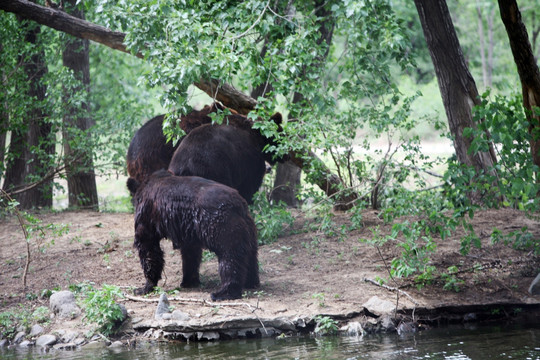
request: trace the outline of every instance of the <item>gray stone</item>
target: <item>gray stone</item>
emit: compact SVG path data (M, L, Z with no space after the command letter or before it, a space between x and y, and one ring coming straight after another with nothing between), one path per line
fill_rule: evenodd
M75 350L77 347L77 345L71 342L68 343L56 344L53 346L53 349L58 350Z
M34 324L36 325L33 325L30 331L29 335L30 337L34 337L39 335L43 333L44 329L43 327L38 324Z
M7 347L8 345L9 344L7 339L0 339L0 348Z
M344 333L348 336L353 336L358 337L363 336L365 332L360 322L354 321L349 323L345 326L340 329L341 332Z
M199 340L203 339L208 340L219 340L219 333L214 331L208 331L206 332L197 332L197 339Z
M259 328L258 327L258 332L262 335L260 336L264 338L267 337L273 337L277 335L278 333L275 328L269 327L261 328L263 327Z
M109 348L119 348L124 346L122 342L120 341L116 341L112 342L109 346Z
M179 310L174 310L171 315L173 320L182 321L188 321L190 320L190 316L187 314Z
M532 282L528 290L530 294L535 295L540 295L540 272Z
M170 313L165 313L161 315L161 319L164 320L171 320L172 318L172 314Z
M163 314L170 313L169 301L165 293L161 293L159 301L155 312L155 319L158 320L162 319Z
M36 341L36 346L42 346L40 347L50 346L54 345L57 341L57 340L56 336L50 334L46 334L39 337Z
M76 304L74 294L70 291L60 291L51 295L50 300L50 308L55 315L62 319L73 319L79 316L81 312L79 308Z
M19 347L29 347L34 345L35 344L31 341L27 340L23 340L19 345Z
M410 333L416 333L417 331L417 326L415 323L411 322L402 322L398 325L397 329L397 333L400 335L402 335Z
M395 312L395 303L385 300L380 299L376 296L372 296L367 302L363 304L363 307L367 309L371 313L376 314L374 315L380 316L384 314L389 314Z
M78 331L70 330L66 330L68 331L63 331L60 335L61 342L68 343L72 342L81 335L80 334Z
M90 353L93 351L98 351L106 347L106 344L102 342L98 341L92 341L85 345L84 346L85 351L92 351L88 353Z
M380 319L380 323L384 331L394 331L396 328L393 321L392 317L388 314L384 314Z
M13 340L13 344L17 344L21 342L24 338L26 335L27 334L23 331L19 331L15 336Z
M78 346L82 346L85 342L86 344L86 339L83 337L78 337L74 340L74 344Z

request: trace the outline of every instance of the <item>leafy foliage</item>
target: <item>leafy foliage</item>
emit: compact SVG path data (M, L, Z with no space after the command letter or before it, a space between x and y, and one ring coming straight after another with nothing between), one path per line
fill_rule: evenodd
M333 335L337 333L338 331L338 326L337 321L328 316L325 316L319 315L315 317L316 326L314 331L316 335L320 336L329 335Z
M12 339L20 328L24 328L26 331L33 323L46 323L49 319L49 311L47 307L39 306L33 312L21 306L20 308L7 311L0 312L0 338Z
M124 317L124 315L120 307L116 302L117 297L122 299L123 295L119 287L112 285L103 284L101 289L95 290L92 285L87 283L80 286L83 306L85 313L85 318L88 322L96 324L97 328L103 335L108 336L114 333L118 324Z
M284 203L275 204L271 204L264 192L259 191L255 195L254 203L251 207L257 229L258 240L259 244L269 244L275 242L279 236L283 233L284 228L292 226L294 219Z

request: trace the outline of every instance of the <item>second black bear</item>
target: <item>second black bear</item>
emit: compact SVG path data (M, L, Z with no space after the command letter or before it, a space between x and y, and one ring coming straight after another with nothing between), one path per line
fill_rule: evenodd
M137 250L146 281L144 286L134 292L139 295L151 292L160 280L164 266L163 250L160 245L160 239L169 238L172 242L173 248L181 251L183 273L181 287L194 287L200 285L199 272L203 247L213 252L218 256L221 288L210 295L213 300L237 299L241 297L243 288L253 288L259 285L259 279L257 255L258 249L255 223L249 214L247 204L237 191L222 184L198 177L178 177L165 170L160 170L151 175L145 182L139 183L133 178L128 179L128 188L134 194L135 216L135 238L134 245Z
M171 159L178 145L173 146L172 143L167 141L163 132L163 122L166 115L158 115L145 123L134 135L129 145L126 158L128 174L130 178L134 178L137 182L142 182L155 171L168 168ZM210 105L206 105L202 110L194 110L188 114L181 116L178 126L187 134L201 125L211 123L210 114L219 110L224 110L224 107L217 103Z
M230 115L225 118L235 126L226 125L206 124L192 130L182 141L176 150L169 165L169 171L179 176L198 176L216 181L238 190L241 196L251 205L253 196L258 190L262 182L263 177L266 172L266 162L273 164L277 161L283 161L285 158L274 158L274 154L263 150L266 146L275 144L275 139L263 136L258 129L253 129L251 120L241 115ZM278 126L278 131L281 131L282 115L276 112L271 118Z

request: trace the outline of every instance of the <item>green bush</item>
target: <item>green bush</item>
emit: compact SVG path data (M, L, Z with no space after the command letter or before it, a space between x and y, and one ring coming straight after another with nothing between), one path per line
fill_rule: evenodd
M254 204L251 206L251 210L254 215L254 220L257 228L259 245L274 243L283 232L286 227L292 226L294 219L284 203L274 204L270 203L265 193L260 191L254 195Z
M97 330L106 336L114 334L119 321L123 319L124 315L120 307L116 302L117 297L122 299L123 295L119 287L116 286L103 284L102 289L96 290L90 284L86 284L81 287L82 304L85 312L85 320L89 322L97 325Z

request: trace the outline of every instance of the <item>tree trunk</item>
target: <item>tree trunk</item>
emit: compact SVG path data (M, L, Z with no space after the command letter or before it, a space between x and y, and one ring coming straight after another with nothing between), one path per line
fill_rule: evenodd
M301 179L301 169L292 161L288 161L277 165L276 177L274 184L274 189L272 193L272 200L277 201L283 201L290 206L297 207L298 203L297 190L299 187ZM317 41L318 45L326 43L326 52L316 59L314 63L305 65L302 70L304 77L310 71L324 65L329 52L335 26L335 22L331 11L325 6L325 2L321 1L315 1L316 14L319 21L319 31L320 37ZM293 96L293 104L297 104L302 102L304 98L301 93L295 92ZM352 202L348 199L349 204L345 206L343 203L337 207L344 208L352 207ZM292 114L292 117L296 117L300 114Z
M3 100L3 98L0 98L0 187L2 184L2 180L4 176L5 168L5 161L4 163L5 155L6 140L8 129L8 115L7 111L6 104ZM2 72L0 72L0 83L5 84L4 79L6 75ZM0 53L2 53L2 48L4 44L0 43Z
M506 29L508 35L513 56L516 64L522 87L523 105L526 110L526 116L529 123L531 154L534 164L540 167L540 114L534 112L534 107L540 107L540 72L536 62L528 36L526 28L522 21L519 9L515 0L498 0L501 17ZM537 182L540 181L540 177L537 172L536 177Z
M33 54L28 62L24 63L24 68L27 75L29 87L28 96L34 102L28 112L24 130L20 128L12 132L9 151L12 159L8 164L3 189L11 190L23 187L28 183L31 176L44 176L47 172L49 166L46 162L49 155L54 154L54 147L52 127L48 120L48 115L44 111L42 104L46 97L46 86L41 83L47 71L43 51L36 45L37 52ZM52 180L48 179L37 186L21 193L17 198L21 208L28 209L35 207L52 207ZM28 25L24 20L21 25L26 28L25 41L37 45L37 37L40 32L40 27L32 23Z
M65 44L65 48L62 55L63 59L63 65L72 70L76 79L81 82L81 87L65 89L64 102L68 107L63 119L63 136L65 159L65 164L67 176L69 207L89 207L98 210L98 199L92 155L92 149L75 143L78 136L86 137L91 126L91 121L89 117L89 107L86 101L79 108L71 98L73 94L82 94L87 98L90 83L89 60L89 41L76 38L68 37ZM76 9L76 0L68 0L63 4L76 17L84 19L84 11Z
M131 53L123 43L126 34L108 29L77 18L62 11L41 6L26 0L0 0L0 10L11 12L25 18L80 38L94 41L123 52ZM257 101L249 96L244 94L228 84L223 84L217 79L202 79L193 84L215 99L242 114L246 114L255 108ZM313 152L307 150L307 156L314 156L313 161L317 166L319 173L317 177L321 182L316 184L330 196L335 196L337 201L343 204L351 202L351 196L346 196L342 199L337 189L342 186L341 180L331 172ZM301 154L290 154L297 159L301 158ZM296 163L306 165L305 160L300 160ZM142 58L142 54L138 52L135 56Z
M446 2L442 0L414 0L420 18L425 37L435 69L442 98L449 124L450 131L452 135L457 158L461 163L475 168L478 174L485 173L491 173L495 175L493 167L496 159L492 144L490 144L490 152L469 153L468 151L473 139L463 135L465 128L474 128L478 126L473 122L472 107L480 104L479 94L473 78L468 69L454 28Z
M275 180L271 196L272 201L277 202L283 202L291 207L298 207L298 200L297 195L301 180L301 174L302 170L295 164L291 161L282 162L277 164Z

